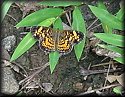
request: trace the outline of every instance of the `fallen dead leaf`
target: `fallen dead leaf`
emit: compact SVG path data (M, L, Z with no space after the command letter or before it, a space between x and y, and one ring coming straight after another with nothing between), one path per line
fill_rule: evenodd
M105 49L104 49L100 47L95 47L97 48L93 48L92 51L96 53L97 55L102 56L111 57L109 58L121 57L121 54L115 52Z
M117 81L123 86L124 82L123 83L124 74L120 74L122 75L116 76Z
M116 81L116 76L114 75L109 75L105 78L111 83L113 82Z
M111 83L117 80L123 87L123 82L124 74L122 74L118 76L112 75L107 75L109 76L105 78Z

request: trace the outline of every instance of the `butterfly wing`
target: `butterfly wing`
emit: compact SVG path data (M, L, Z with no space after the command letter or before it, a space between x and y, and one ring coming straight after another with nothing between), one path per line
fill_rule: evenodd
M41 27L37 30L36 30L34 35L38 40L39 38L39 45L40 49L45 50L43 51L47 52L55 51L55 46L54 42L55 44L54 39L53 30L51 28L45 27Z
M60 33L59 34L58 43L57 50L58 50L60 54L64 55L70 53L72 50L74 45L80 42L83 38L83 34L80 32L68 30L65 30Z

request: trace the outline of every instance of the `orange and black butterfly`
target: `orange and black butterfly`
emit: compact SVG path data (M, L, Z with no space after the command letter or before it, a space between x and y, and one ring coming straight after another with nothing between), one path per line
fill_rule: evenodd
M74 45L78 43L82 40L84 35L82 34L84 33L72 30L59 30L48 27L40 27L35 31L34 36L35 37L39 40L39 47L46 52L58 51L61 55L64 55L70 53L72 50Z

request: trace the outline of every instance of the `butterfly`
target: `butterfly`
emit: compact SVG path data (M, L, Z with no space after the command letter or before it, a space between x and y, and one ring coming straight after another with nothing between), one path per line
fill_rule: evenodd
M61 30L55 29L48 27L41 27L43 26L39 27L39 28L35 30L34 37L38 39L39 43L39 45L40 49L41 49L48 53L51 52L57 51L62 55L64 55L70 53L72 50L74 45L77 44L82 40L84 36L82 32L80 32L73 30Z

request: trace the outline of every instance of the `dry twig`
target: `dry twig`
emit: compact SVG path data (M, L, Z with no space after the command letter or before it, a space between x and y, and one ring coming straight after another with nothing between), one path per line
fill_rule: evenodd
M103 70L87 70L83 68L82 67L80 71L81 75L85 76L90 75L103 73L107 73L108 70L107 69ZM115 69L117 70L111 69L110 68L109 72L113 72L122 71L122 69L120 68Z
M111 85L100 88L89 91L82 93L78 94L77 96L83 95L90 94L94 92L106 89L113 87L120 86L120 84L115 84Z
M43 66L40 66L42 67L31 75L20 81L19 84L22 84L24 82L28 82L18 91L20 91L26 87L32 80L35 76L36 75L38 74L48 66L49 66L49 62L47 63Z

